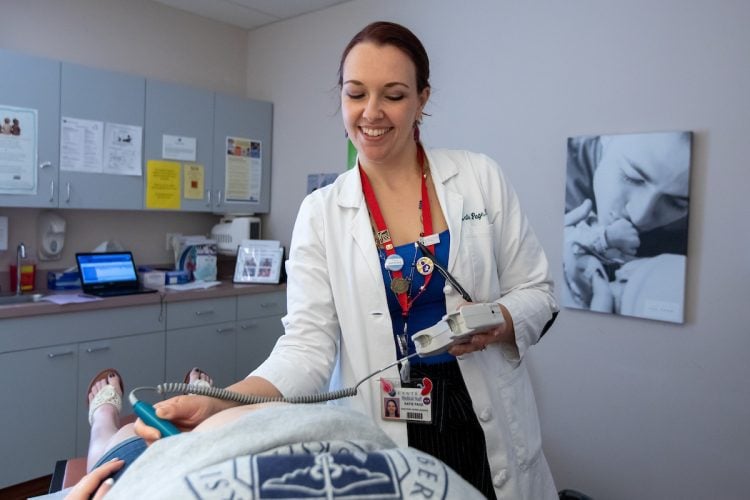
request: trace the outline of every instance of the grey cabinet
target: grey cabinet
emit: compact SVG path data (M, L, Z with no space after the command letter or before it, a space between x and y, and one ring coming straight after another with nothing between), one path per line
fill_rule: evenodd
M271 352L277 340L284 332L281 317L286 313L286 295L282 292L271 293L243 296L237 297L237 324L236 375L237 380L244 378L265 360Z
M214 212L221 213L250 214L248 213L267 213L270 208L271 154L272 124L273 108L271 103L220 94L215 95L215 105L213 183ZM251 170L248 177L230 173L227 168L228 148L227 140L231 137L260 141L261 170L256 172L251 161ZM227 186L232 183L241 183L254 198L245 200L227 198Z
M163 379L164 331L160 306L150 305L82 312L77 312L0 320L0 377L9 383L0 384L0 393L3 403L0 413L0 440L6 450L13 450L14 459L0 469L0 488L51 473L56 460L85 453L89 439L88 408L85 392L91 377L104 368L114 367L122 373L127 389L135 384L153 385Z
M145 162L163 159L185 163L181 160L163 158L163 144L165 135L195 140L195 160L186 160L203 167L203 183L200 199L185 198L185 172L184 165L181 171L180 185L182 190L181 203L181 211L208 212L213 211L212 196L213 130L214 120L214 92L163 82L148 80L146 84L146 119L144 146ZM146 179L144 175L144 193Z
M83 456L87 455L90 431L88 419L88 399L82 397L92 378L103 369L111 367L117 369L123 378L125 393L123 400L122 416L134 413L127 397L129 391L137 387L153 387L164 380L164 364L165 348L164 331L149 333L82 343L78 345L78 381L77 404L77 425L76 456ZM137 393L139 398L150 402L161 400L160 396L145 391Z
M166 365L166 374L168 382L182 382L185 374L190 368L196 366L209 373L214 380L215 386L224 387L235 382L235 364L234 360L236 345L236 297L223 298L167 304Z
M183 136L196 139L197 145L195 163L204 165L203 196L199 199L182 198L181 210L220 213L267 213L270 208L270 198L273 107L271 103L222 94L181 85L147 80L143 77L25 55L0 49L0 106L37 110L37 152L33 167L37 177L36 192L32 194L0 194L0 206L89 209L145 209L145 160L161 159L163 135ZM61 121L66 118L89 120L106 124L141 127L142 148L137 160L141 175L120 175L60 169ZM229 137L249 139L260 144L260 159L249 162L251 169L227 169L227 141ZM233 193L248 193L226 199L227 186L243 186L241 190L231 189ZM32 131L35 127L23 125L22 130ZM180 183L184 190L184 177ZM0 173L3 165L0 157Z
M3 465L0 469L0 489L33 478L48 475L53 469L56 460L71 456L76 450L76 398L79 394L76 383L77 347L74 343L0 354L0 380L4 381L0 386L0 435L4 454Z
M67 63L62 63L60 95L61 118L71 118L98 121L105 123L140 127L142 132L144 125L145 78L136 76ZM62 170L60 169L60 208L112 209L125 209L138 210L142 209L144 201L143 179L141 175L120 175ZM141 148L138 158L138 164L142 172L143 156ZM105 131L105 144L107 140Z
M166 369L168 381L181 381L188 369L196 365L209 373L218 387L225 387L243 378L267 358L283 330L281 318L285 311L285 292L272 292L209 300L168 304Z
M60 104L59 95L61 62L25 55L0 49L0 106L30 109L36 111L36 123L21 123L21 135L28 133L27 138L33 138L33 132L36 131L37 151L34 167L37 175L36 194L0 194L0 206L13 207L57 207L59 187L58 178L60 113ZM0 157L0 172L4 160ZM4 120L5 116L0 116L0 120Z
M146 386L152 387L162 382L180 381L191 367L198 366L210 373L217 386L227 386L244 377L264 360L283 331L280 319L285 312L285 291L124 307L4 319L0 319L0 380L6 381L0 387L0 440L5 450L13 450L13 458L0 468L0 488L50 474L57 459L86 455L89 439L88 404L85 392L92 377L105 368L116 368L123 376L126 395L135 387ZM138 397L151 403L162 398L143 391ZM123 415L133 412L131 406L124 400Z

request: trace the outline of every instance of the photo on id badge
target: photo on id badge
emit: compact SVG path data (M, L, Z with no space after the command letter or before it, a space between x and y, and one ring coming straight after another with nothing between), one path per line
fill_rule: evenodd
M381 391L381 400L382 418L386 420L396 420L412 422L431 423L432 382L426 377L412 387L402 386L400 380L388 379L380 379Z

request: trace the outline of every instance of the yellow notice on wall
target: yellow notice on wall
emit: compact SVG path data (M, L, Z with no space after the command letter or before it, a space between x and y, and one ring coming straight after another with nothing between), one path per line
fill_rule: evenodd
M183 168L184 188L184 199L202 200L204 197L204 168L202 164L189 163L185 163Z
M151 209L180 209L181 200L180 170L181 166L179 162L152 160L148 160L146 167L146 208Z

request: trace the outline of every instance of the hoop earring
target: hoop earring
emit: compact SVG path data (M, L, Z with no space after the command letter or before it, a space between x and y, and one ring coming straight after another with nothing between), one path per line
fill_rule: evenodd
M417 143L421 142L420 141L420 131L418 122L415 122L413 128L413 133L414 141Z

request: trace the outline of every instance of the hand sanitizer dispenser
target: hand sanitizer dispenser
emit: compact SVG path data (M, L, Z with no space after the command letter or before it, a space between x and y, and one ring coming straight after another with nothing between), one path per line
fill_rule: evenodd
M39 259L44 261L59 260L64 246L66 223L65 219L55 212L49 211L44 211L39 214L37 221L37 239L38 255Z

